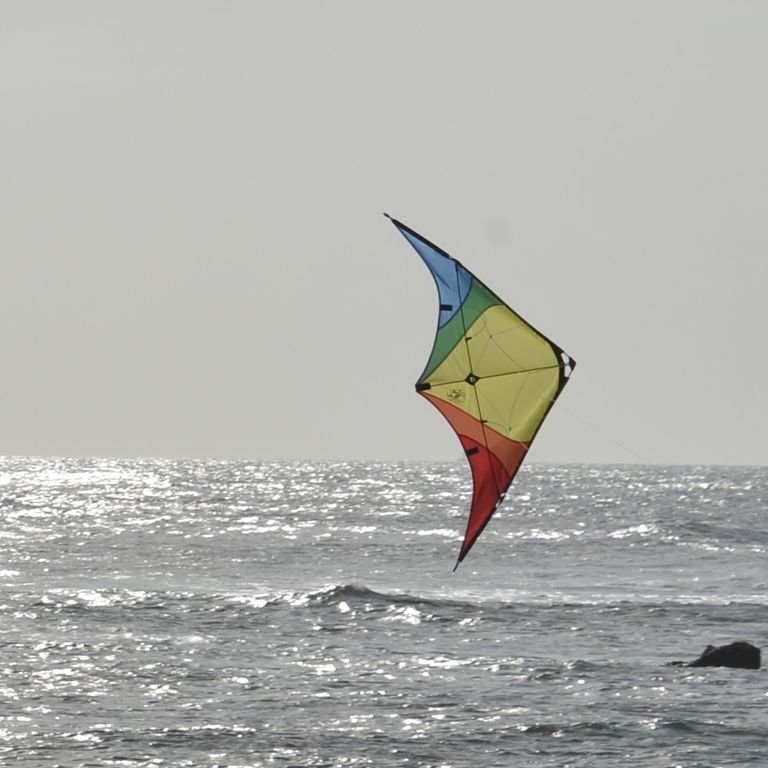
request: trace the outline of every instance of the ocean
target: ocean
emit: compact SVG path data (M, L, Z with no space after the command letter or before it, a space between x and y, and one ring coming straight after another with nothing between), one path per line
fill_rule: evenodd
M768 631L768 467L526 465L501 508L457 572L453 572L470 496L465 464L279 462L4 458L0 462L2 513L0 579L0 766L81 768L88 766L249 768L300 766L567 768L765 766L768 762L768 679L764 670L689 668L668 663L697 658L706 645L745 640L762 647Z

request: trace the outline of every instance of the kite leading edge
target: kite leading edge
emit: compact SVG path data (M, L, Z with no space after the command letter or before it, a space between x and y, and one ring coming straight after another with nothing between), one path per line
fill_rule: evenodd
M526 322L458 261L405 225L385 214L426 263L436 283L439 296L439 319L432 351L426 366L416 384L416 390L439 410L458 435L470 465L473 482L473 496L465 534L456 565L461 563L501 503L543 421L568 380L576 362L560 348Z

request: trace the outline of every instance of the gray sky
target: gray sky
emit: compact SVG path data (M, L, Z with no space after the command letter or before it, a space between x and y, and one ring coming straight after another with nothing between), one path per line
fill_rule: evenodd
M438 305L432 280L417 256L382 215L386 210L462 260L520 313L577 359L579 366L533 447L534 460L768 464L766 315L768 162L767 3L734 1L530 2L237 2L169 2L7 2L0 4L0 260L2 335L0 454L360 459L459 459L459 444L440 415L412 391L432 345Z

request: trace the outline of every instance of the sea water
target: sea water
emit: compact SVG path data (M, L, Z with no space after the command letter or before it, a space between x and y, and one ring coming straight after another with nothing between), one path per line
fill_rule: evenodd
M745 639L761 647L768 631L768 468L528 465L464 563L452 573L465 525L470 480L463 464L335 463L7 458L0 461L2 512L0 578L0 766L203 766L548 767L762 766L768 764L768 677L764 671L669 666L670 661L695 659L706 645Z

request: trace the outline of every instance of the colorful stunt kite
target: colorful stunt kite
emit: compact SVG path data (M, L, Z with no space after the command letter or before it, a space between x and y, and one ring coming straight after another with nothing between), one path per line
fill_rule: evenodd
M473 495L467 527L456 565L463 560L502 501L544 419L568 380L576 362L559 347L532 327L454 258L400 222L385 214L419 254L431 272L437 286L440 304L438 326L431 355L424 371L416 383L416 390L440 411L458 435L469 462L473 481Z

